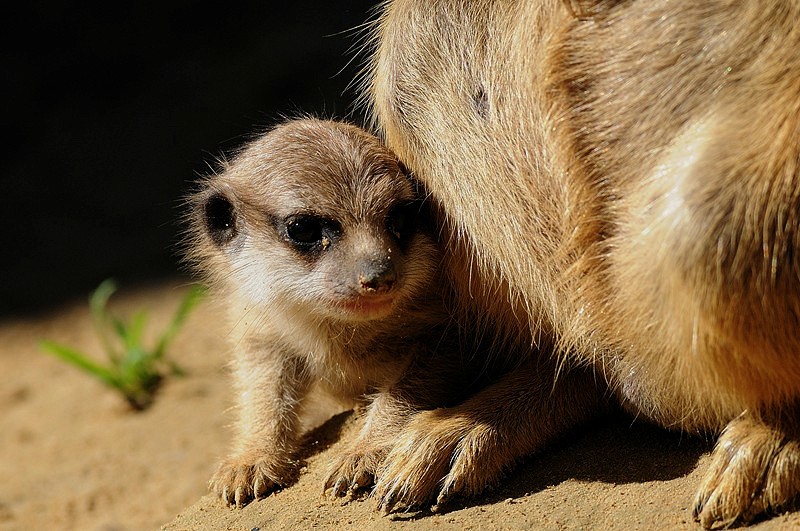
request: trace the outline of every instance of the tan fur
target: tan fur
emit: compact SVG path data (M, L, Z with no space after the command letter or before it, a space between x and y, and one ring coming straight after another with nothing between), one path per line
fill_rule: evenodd
M671 428L695 432L716 432L728 425L697 501L697 516L704 525L742 521L790 506L800 490L795 474L800 464L796 426L800 393L800 75L800 4L790 0L764 2L659 0L629 1L396 0L388 2L375 30L376 49L369 77L368 97L377 126L387 143L430 191L442 209L454 257L447 263L463 306L523 342L557 345L562 362L594 368L627 410ZM382 496L412 504L431 500L430 478L397 456L378 485L405 484L380 491ZM455 418L480 417L480 411L461 408L417 418L401 436L400 447L428 432L438 449L461 443L467 436L457 429L443 429ZM471 494L496 481L495 464L515 459L517 449L507 446L492 450L487 475L458 489ZM470 474L451 465L439 474L448 486ZM506 423L502 408L493 422L515 431L524 422ZM529 423L536 423L541 408L530 407ZM763 439L773 442L773 450L758 449Z
M419 228L399 238L396 208L414 204L416 197L412 184L399 168L395 158L374 137L350 125L307 119L285 123L247 146L221 173L208 180L193 198L191 259L202 269L228 306L235 352L233 366L238 412L233 450L211 480L211 488L229 503L239 505L292 481L296 472L303 405L314 385L349 405L369 393L394 387L413 363L420 344L428 345L428 353L436 353L435 345L449 321L436 273L440 253L430 233ZM314 216L329 223L311 251L297 245L288 226L299 216ZM392 269L392 280L382 285L369 285L364 279L374 269Z
M503 372L504 363L484 352L498 345L455 320L449 309L451 289L440 273L441 252L412 181L400 169L396 159L375 137L351 125L306 119L285 123L250 144L217 175L207 180L193 197L189 258L207 277L228 306L234 349L233 372L238 413L231 455L221 463L209 485L225 502L239 506L292 482L297 472L304 407L315 391L322 391L348 406L369 398L360 432L332 465L325 489L340 497L370 488L397 435L419 411L457 404ZM591 376L577 371L562 378L557 389L563 389L540 416L558 427L545 433L521 432L522 447L537 447L587 417L560 397L572 395ZM291 227L299 218L320 222L321 232L313 237L313 247L304 247ZM539 395L550 392L556 367L550 362L514 374L529 373L540 384ZM584 392L588 412L602 405L600 394ZM377 270L379 281L369 281Z

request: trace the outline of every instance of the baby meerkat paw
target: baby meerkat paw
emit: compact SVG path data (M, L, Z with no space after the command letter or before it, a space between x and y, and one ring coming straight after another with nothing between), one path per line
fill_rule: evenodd
M282 465L276 465L275 460L264 453L259 451L250 451L227 458L219 466L209 482L209 488L226 503L237 507L241 507L252 501L268 494L290 482L293 465L288 461Z
M800 440L780 426L768 425L746 413L727 425L712 454L712 461L695 501L693 515L705 528L722 527L748 523L761 514L773 514L781 510L790 509L798 500L800 492Z
M373 485L378 467L380 466L386 454L386 450L382 448L373 448L365 450L359 450L359 445L354 445L351 449L339 457L335 462L323 489L335 497L353 496Z
M374 494L379 502L379 509L385 513L422 506L435 501L434 512L454 496L474 496L497 484L501 477L507 460L501 449L498 432L490 426L483 423L477 423L468 416L442 409L418 413L402 432L380 468Z

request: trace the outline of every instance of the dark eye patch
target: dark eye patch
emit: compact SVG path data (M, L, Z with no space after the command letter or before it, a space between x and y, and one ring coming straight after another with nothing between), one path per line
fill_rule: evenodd
M386 217L386 228L398 241L403 242L407 241L418 229L421 215L421 202L417 201L401 204L393 208Z
M288 217L285 221L285 237L295 248L304 253L312 253L326 250L342 230L339 223L331 219L309 214L300 214Z
M313 216L298 216L288 222L286 226L287 236L295 243L305 245L314 244L322 239L323 224L321 219Z
M203 216L208 233L214 242L218 245L223 245L231 241L238 233L235 207L232 203L225 195L218 193L208 198L203 206Z

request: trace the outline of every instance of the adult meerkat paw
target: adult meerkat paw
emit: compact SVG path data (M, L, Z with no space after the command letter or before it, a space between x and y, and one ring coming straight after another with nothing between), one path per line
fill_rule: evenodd
M446 409L420 412L404 429L379 470L374 493L379 502L379 509L385 513L422 506L435 501L434 511L455 495L473 496L498 483L507 460L499 444L499 433L490 426L476 421L467 415L456 413Z
M338 497L351 496L370 487L374 484L376 473L382 462L387 452L382 448L372 448L365 450L358 449L359 444L355 446L340 456L335 462L325 483L324 490L333 496Z
M796 430L787 430L782 427L769 425L746 413L729 423L721 436L712 454L712 463L695 500L693 514L704 528L721 527L747 523L763 513L772 513L791 508L798 500L800 493L800 440L796 435Z
M275 464L275 459L269 457L265 452L255 451L250 451L230 457L221 462L209 483L210 490L219 496L226 503L237 507L241 507L254 500L267 495L290 481L291 476L289 463L283 466Z

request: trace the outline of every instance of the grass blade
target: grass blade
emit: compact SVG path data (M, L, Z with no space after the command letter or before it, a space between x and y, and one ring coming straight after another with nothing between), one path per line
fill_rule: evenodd
M106 279L91 293L89 301L91 312L95 319L101 322L105 320L107 302L111 296L117 289L117 283L112 279Z
M126 351L129 350L140 345L145 327L149 317L147 313L143 311L139 311L132 317L128 326L121 328L124 334L123 338Z
M40 347L45 351L67 362L99 379L108 385L117 388L121 387L118 377L110 370L98 364L84 355L80 352L65 346L49 340L44 340L40 342Z
M205 290L200 286L193 286L183 299L170 324L161 336L154 352L154 358L161 358L167 346L173 339L176 334L183 324L191 310L201 301L205 294Z
M115 365L119 361L119 357L116 353L114 346L107 333L107 325L109 320L114 318L107 310L107 304L112 294L116 292L117 288L116 282L112 279L106 279L92 292L89 298L89 303L96 333L109 357ZM118 328L118 323L114 323L116 328Z
M135 410L142 410L150 405L164 376L162 371L169 369L173 375L185 374L181 368L166 356L166 348L183 325L188 315L204 296L204 290L197 285L188 291L167 328L161 335L155 350L146 349L142 344L145 328L149 318L147 312L139 311L129 320L120 319L108 309L108 301L117 288L113 280L107 279L89 297L90 309L95 330L108 356L110 363L98 363L77 350L49 340L41 340L40 345L42 350L81 370L118 391Z

